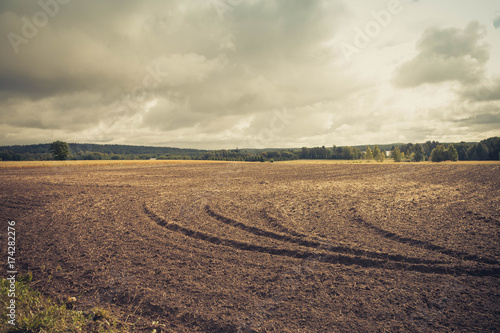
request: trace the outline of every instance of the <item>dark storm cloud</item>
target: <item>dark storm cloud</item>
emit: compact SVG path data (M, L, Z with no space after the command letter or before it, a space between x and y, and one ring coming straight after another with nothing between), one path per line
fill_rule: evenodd
M485 36L485 29L477 22L471 22L466 28L462 30L454 28L442 29L433 28L425 31L417 46L419 52L417 56L411 60L405 63L397 70L394 82L398 87L415 87L425 83L438 83L446 81L457 81L465 83L476 82L483 74L483 67L489 59L489 46L481 41Z
M317 88L302 81L287 79L293 66L297 76L317 75L315 62L301 63L293 59L300 56L304 60L306 50L324 40L334 32L335 16L342 11L335 1L281 1L244 1L221 21L210 2L190 1L84 1L73 1L49 8L58 14L49 18L49 24L37 28L37 34L26 43L14 44L6 38L0 52L0 99L16 97L32 100L40 100L82 93L102 97L93 99L96 108L109 104L109 99L118 100L117 107L131 109L127 114L141 111L146 101L157 98L161 100L188 100L189 109L184 110L193 114L209 113L210 117L268 111L283 101L288 89L294 90L301 89L303 96L313 90L321 95ZM44 9L34 2L3 2L0 6L1 21L0 26L3 36L12 33L22 36L26 24L33 24L33 16ZM185 118L193 118L187 114L171 117L170 110L158 110L164 103L159 103L154 111L144 118L145 124L156 124L169 115L170 123L162 128L169 129L186 126ZM147 97L134 95L150 68L156 66L167 75L153 88L147 88ZM65 108L63 112L77 114L84 107L91 111L92 105L82 106L75 104L73 108ZM101 119L119 114L111 109L99 115ZM308 98L297 95L294 102L301 104ZM311 76L309 82L320 81L325 78ZM128 98L134 103L121 103ZM59 4L54 0L47 3Z

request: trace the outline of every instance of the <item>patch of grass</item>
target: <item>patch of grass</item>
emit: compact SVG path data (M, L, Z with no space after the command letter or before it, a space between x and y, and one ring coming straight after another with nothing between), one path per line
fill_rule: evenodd
M107 310L96 307L87 313L71 310L67 308L66 304L60 304L42 295L37 291L30 288L29 283L32 278L31 272L23 276L18 276L15 285L15 325L8 324L8 311L7 306L2 306L0 310L0 332L12 333L31 332L44 333L55 332L122 332L127 330L123 326L117 322ZM9 297L10 288L11 284L9 280L1 277L0 286L0 304L10 304L11 297Z

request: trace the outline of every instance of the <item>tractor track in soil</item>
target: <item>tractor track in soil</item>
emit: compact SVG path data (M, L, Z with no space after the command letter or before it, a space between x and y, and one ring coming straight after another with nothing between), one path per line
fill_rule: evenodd
M229 164L183 164L172 165L114 165L4 169L0 176L0 218L16 220L17 252L21 272L34 271L33 287L56 299L77 296L76 309L84 310L99 306L109 309L123 322L138 322L137 332L226 332L437 331L496 331L500 325L498 288L500 284L499 209L500 167L496 165L412 165L410 173L396 165L262 164L245 163ZM388 176L405 182L388 181Z
M421 248L426 250L435 251L455 258L493 265L499 265L500 262L494 259L480 257L476 255L465 252L445 248L428 242L423 240L419 240L404 236L399 235L389 231L380 228L368 222L358 215L355 215L353 219L356 223L358 223L364 227L371 230L384 238L407 245ZM354 207L352 210L355 211Z
M414 258L408 258L387 254L371 252L342 247L328 247L321 243L296 239L243 224L214 212L207 206L205 208L207 214L224 223L257 235L316 249L336 253L336 255L298 250L293 250L264 246L228 239L182 226L174 222L169 222L155 213L144 204L144 211L151 220L171 231L180 233L186 236L218 245L230 247L240 250L276 255L299 259L313 259L325 263L347 265L355 265L370 268L375 267L385 269L411 271L426 273L481 276L500 276L500 268L489 268L474 270L469 270L463 267L439 265L443 262ZM346 256L338 253L352 254L352 256ZM368 258L375 258L380 260L373 260Z

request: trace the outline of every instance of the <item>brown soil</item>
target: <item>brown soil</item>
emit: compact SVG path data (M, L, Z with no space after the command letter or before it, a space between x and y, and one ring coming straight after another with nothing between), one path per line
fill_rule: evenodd
M12 169L2 169L0 176L0 217L17 221L17 260L23 272L33 271L35 288L55 298L77 297L76 308L84 310L97 305L110 309L121 321L149 331L190 332L500 332L500 242L500 165L320 164L251 163L188 164L72 166ZM2 242L2 256L6 258L6 244ZM6 240L6 228L0 239Z

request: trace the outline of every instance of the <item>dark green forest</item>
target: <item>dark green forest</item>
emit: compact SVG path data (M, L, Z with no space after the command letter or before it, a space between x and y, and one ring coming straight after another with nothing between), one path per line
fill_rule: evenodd
M143 146L86 144L68 143L69 153L66 159L77 160L134 160L163 159L183 159L202 160L270 162L300 159L331 159L354 160L365 159L379 161L390 158L398 162L440 161L491 160L499 160L500 154L500 137L493 137L477 142L441 143L435 141L422 143L357 146L306 147L291 149L243 149L221 150L204 150ZM0 160L5 161L29 161L61 159L53 154L50 143L47 144L0 146Z
M142 160L154 158L163 159L192 159L206 152L206 150L185 149L164 147L139 146L125 145L109 145L69 143L69 146L71 155L70 159L75 160L129 160L142 159ZM0 156L1 160L6 161L41 160L52 160L54 159L50 149L51 143L45 144L24 145L4 146L0 146Z

